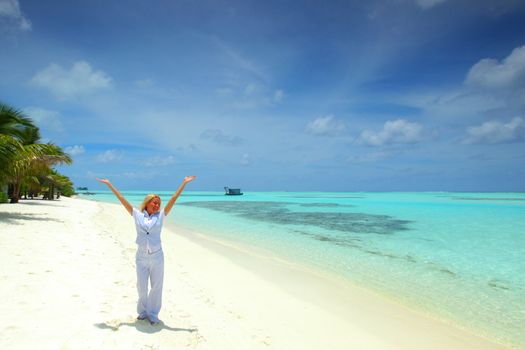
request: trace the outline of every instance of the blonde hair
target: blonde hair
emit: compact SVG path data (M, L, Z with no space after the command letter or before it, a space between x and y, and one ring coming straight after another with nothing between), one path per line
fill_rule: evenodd
M141 213L144 210L149 202L151 202L153 199L158 198L159 200L159 205L161 200L159 196L160 195L154 194L147 194L139 208L140 208Z

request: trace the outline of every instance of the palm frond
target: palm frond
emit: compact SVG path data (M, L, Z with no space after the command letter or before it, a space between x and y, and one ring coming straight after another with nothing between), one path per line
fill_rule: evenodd
M0 102L0 134L11 136L21 140L24 135L26 129L38 129L30 118L20 111L4 103Z

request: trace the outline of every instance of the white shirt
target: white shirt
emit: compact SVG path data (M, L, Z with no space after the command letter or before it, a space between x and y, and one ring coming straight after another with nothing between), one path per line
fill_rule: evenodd
M152 253L161 249L161 240L160 236L164 218L165 215L163 210L150 216L145 209L142 213L133 207L132 215L134 219L137 233L136 243L139 250L143 250Z

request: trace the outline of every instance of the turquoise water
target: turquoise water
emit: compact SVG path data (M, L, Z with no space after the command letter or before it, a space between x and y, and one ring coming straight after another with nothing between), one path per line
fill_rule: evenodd
M221 238L263 248L290 260L343 277L461 327L517 348L525 347L525 217L525 193L377 193L265 192L251 193L240 196L226 196L218 192L185 192L179 200L170 218L171 222ZM142 191L123 192L131 203L138 206L146 193ZM88 199L116 202L116 198L109 192L97 192ZM165 202L173 192L160 192L161 197Z

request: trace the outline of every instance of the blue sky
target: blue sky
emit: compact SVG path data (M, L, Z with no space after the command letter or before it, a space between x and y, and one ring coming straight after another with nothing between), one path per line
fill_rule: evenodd
M0 100L26 112L40 126L43 137L63 147L74 157L74 165L59 168L79 186L101 189L94 177L108 177L121 189L171 190L177 187L184 175L196 174L199 180L191 185L194 190L221 190L223 186L240 187L246 190L312 191L525 191L525 2L517 0L249 1L179 1L175 0L83 1L0 0Z

